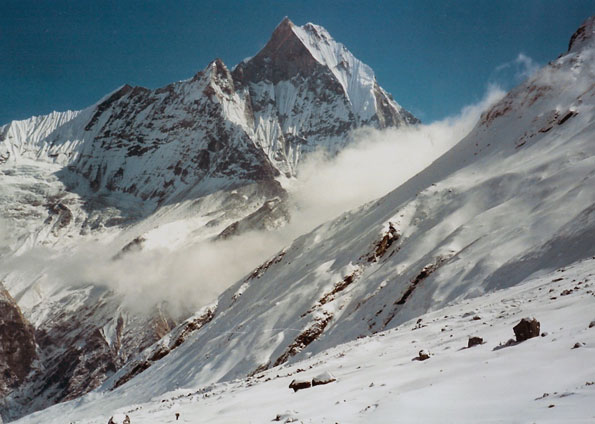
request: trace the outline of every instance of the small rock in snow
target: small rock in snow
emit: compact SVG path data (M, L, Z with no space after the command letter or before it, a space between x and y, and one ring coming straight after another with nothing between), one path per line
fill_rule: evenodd
M110 418L108 422L108 424L131 424L131 421L128 415L118 414L116 414Z
M310 388L312 385L311 381L307 380L295 379L290 383L289 388L293 389L295 393L296 391L303 389Z
M271 421L276 421L280 422L289 423L298 421L298 419L295 415L295 411L285 411L287 412L281 414L277 414L275 418Z
M595 327L595 320L593 321L591 321L589 325L589 328L591 328Z
M582 343L578 342L576 343L575 343L572 349L576 349L582 347L583 345Z
M466 347L470 348L474 346L483 344L483 338L475 336L474 337L470 337L468 341L468 346Z
M417 358L413 358L421 361L422 361L426 360L430 358L430 354L427 350L423 349L419 351L418 356Z

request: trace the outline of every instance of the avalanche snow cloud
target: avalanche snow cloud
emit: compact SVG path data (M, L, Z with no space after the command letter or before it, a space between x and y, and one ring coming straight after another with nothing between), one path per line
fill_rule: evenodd
M310 156L299 168L297 178L282 180L290 195L291 209L291 222L277 231L250 232L228 239L213 241L188 242L181 245L159 245L127 252L119 257L115 243L81 241L72 249L67 252L45 248L35 248L15 258L5 260L1 265L4 274L15 272L22 275L23 282L37 277L57 290L93 285L109 289L124 300L124 305L135 313L152 312L157 305L166 307L173 316L180 316L214 301L221 292L300 235L347 210L357 207L387 193L423 169L467 134L473 127L484 110L503 96L503 91L491 85L482 100L476 104L466 107L457 115L431 124L395 129L378 130L365 128L353 133L350 146L332 158L322 151ZM7 238L11 232L1 231L3 238ZM182 221L177 231L185 231ZM168 237L165 230L161 237ZM0 246L7 243L0 239Z

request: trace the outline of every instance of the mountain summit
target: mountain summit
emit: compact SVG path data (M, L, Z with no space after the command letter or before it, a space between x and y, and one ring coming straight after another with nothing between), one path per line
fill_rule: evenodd
M395 102L378 84L372 69L352 55L344 45L335 41L323 27L309 23L299 27L286 18L277 27L265 47L255 56L239 64L233 71L234 78L240 86L248 89L256 112L255 131L259 134L275 134L277 139L265 137L260 140L273 161L285 172L290 174L295 172L300 151L309 152L321 145L334 152L345 145L345 133L358 127L367 125L379 128L415 124L420 121ZM325 113L322 117L317 115L321 110Z

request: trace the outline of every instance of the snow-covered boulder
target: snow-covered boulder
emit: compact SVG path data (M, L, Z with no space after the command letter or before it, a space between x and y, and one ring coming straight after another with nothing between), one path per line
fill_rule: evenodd
M336 381L336 379L330 372L326 371L325 371L312 379L312 386L322 385L331 383L332 382Z

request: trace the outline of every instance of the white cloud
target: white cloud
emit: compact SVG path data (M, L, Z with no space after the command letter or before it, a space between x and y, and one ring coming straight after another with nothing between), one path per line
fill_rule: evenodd
M477 104L465 107L459 114L430 124L407 128L382 130L364 129L354 133L354 143L331 160L322 154L313 156L300 167L298 181L289 189L297 207L297 217L295 226L312 223L309 227L319 224L341 213L384 195L421 171L465 136L473 127L485 109L503 96L504 92L496 86L489 86L485 97Z
M509 86L512 84L517 84L531 77L540 67L540 65L530 57L521 52L517 56L514 60L504 63L496 67L490 79L495 83L502 86Z
M299 167L299 178L288 187L292 199L293 211L291 223L280 231L260 233L248 233L235 238L216 242L202 242L180 250L150 249L127 253L121 260L113 260L114 248L97 243L78 243L76 251L64 253L38 248L0 265L3 271L15 270L21 274L40 275L58 289L93 284L108 288L123 298L124 304L135 311L147 311L160 302L167 302L173 312L196 309L215 300L222 291L255 268L299 235L344 212L386 194L422 170L466 135L473 127L485 109L504 95L503 91L491 85L482 101L477 104L466 107L457 115L437 122L412 128L379 130L363 129L353 134L354 142L335 157L329 158L322 154L314 155Z

